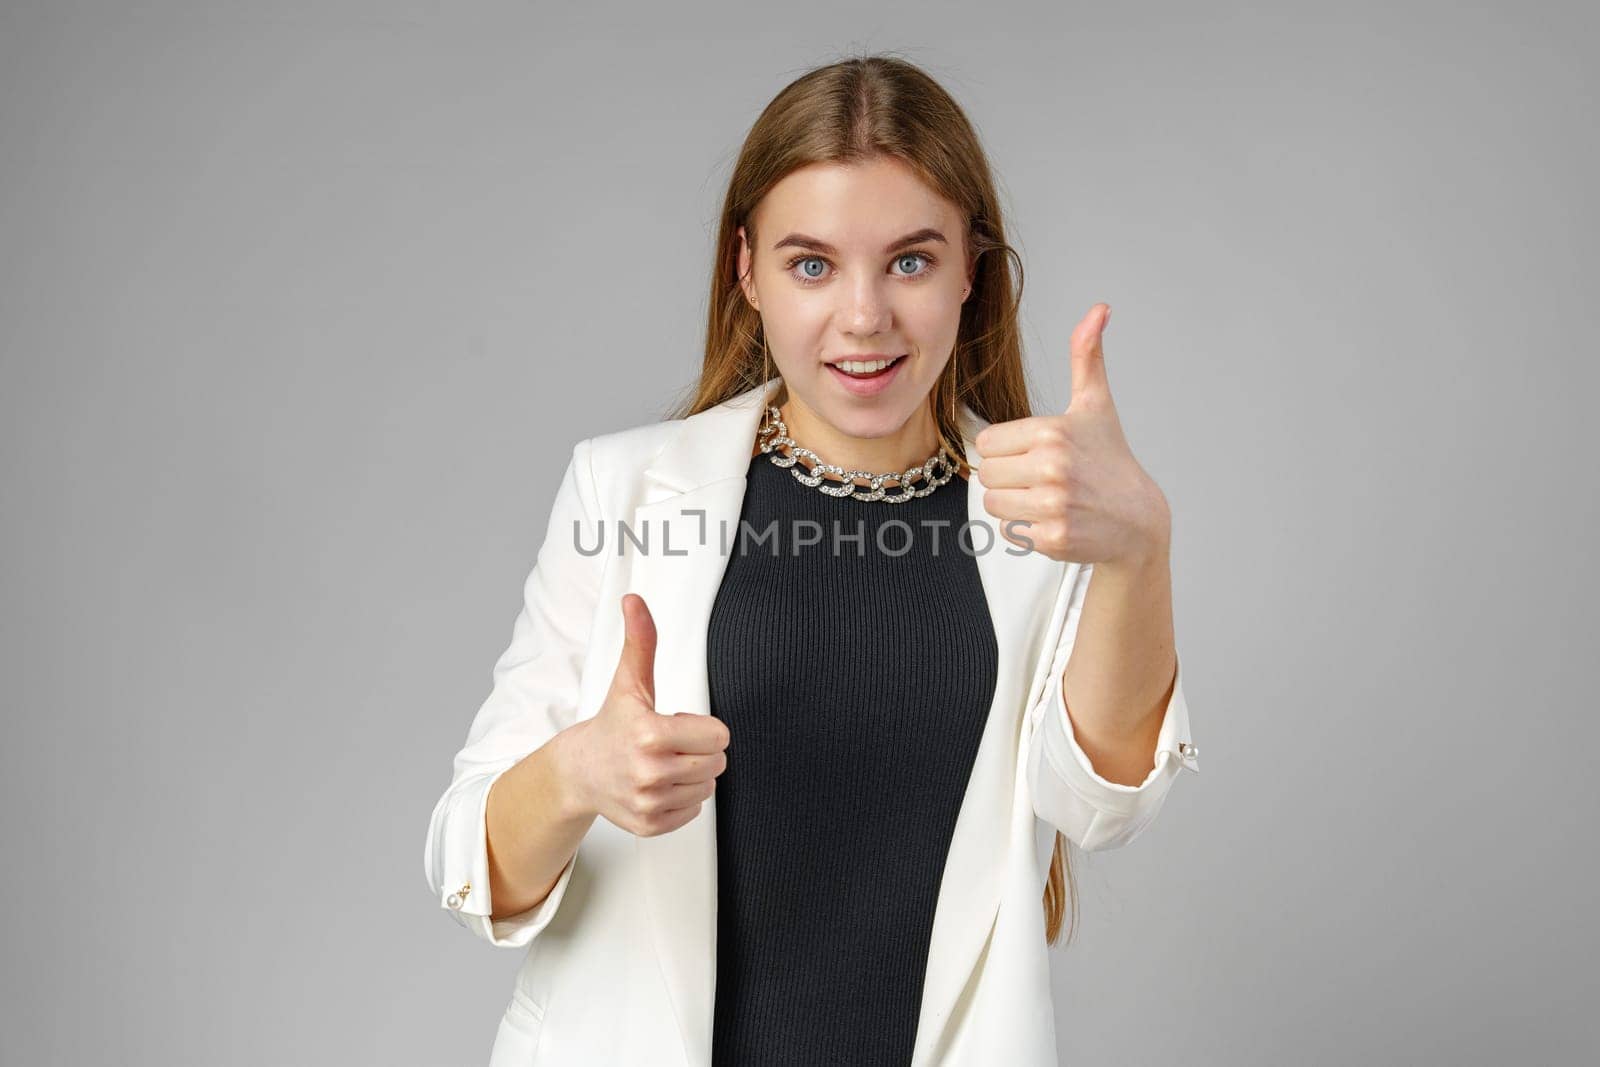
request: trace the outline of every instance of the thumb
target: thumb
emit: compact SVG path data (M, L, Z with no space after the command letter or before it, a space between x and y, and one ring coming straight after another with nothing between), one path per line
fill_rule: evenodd
M625 640L612 685L613 690L625 691L641 698L653 708L655 703L654 664L657 642L657 631L646 602L637 593L628 593L622 597L621 604L625 622Z
M1072 402L1076 403L1080 395L1095 393L1109 394L1109 386L1106 375L1103 348L1103 333L1110 316L1110 306L1102 303L1095 306L1076 327L1071 337L1070 348L1070 385Z

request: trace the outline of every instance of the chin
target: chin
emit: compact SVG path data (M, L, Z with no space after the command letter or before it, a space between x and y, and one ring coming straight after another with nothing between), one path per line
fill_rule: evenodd
M860 402L861 406L853 407L841 407L835 410L826 410L820 413L828 422L842 432L858 438L870 439L888 436L898 431L915 411L915 404L908 408L905 404L894 399L876 398Z

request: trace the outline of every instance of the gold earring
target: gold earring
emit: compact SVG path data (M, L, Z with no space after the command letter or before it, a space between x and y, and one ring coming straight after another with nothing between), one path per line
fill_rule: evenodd
M955 419L955 397L958 391L955 382L955 375L959 369L955 364L963 351L958 349L950 353L950 424L958 433L962 428Z

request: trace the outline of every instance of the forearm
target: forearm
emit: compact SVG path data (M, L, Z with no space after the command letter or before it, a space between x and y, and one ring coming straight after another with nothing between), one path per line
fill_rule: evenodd
M1140 785L1152 769L1164 710L1172 694L1177 668L1174 638L1169 535L1155 536L1149 549L1122 560L1094 563L1073 649L1063 677L1063 696L1076 740L1101 776L1116 784Z
M561 758L564 734L560 734L518 763L496 780L489 794L486 817L489 852L491 917L497 920L524 912L542 902L550 893L597 815L583 811L574 803L564 782Z

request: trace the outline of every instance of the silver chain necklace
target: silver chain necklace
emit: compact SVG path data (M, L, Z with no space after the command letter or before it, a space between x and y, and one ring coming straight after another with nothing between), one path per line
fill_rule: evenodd
M850 496L856 500L898 503L926 496L951 479L957 469L956 461L941 441L938 451L923 464L900 472L874 473L857 470L849 470L822 461L816 453L799 445L791 438L776 406L769 404L758 433L759 448L776 466L788 468L798 481L831 496L839 497ZM843 479L842 484L825 483L823 475L831 473ZM914 489L908 482L919 476L928 484ZM871 482L864 490L852 481L859 477ZM811 462L810 472L796 462L801 456ZM888 481L898 482L897 487L886 491L882 484ZM787 445L788 453L776 450Z

